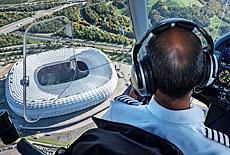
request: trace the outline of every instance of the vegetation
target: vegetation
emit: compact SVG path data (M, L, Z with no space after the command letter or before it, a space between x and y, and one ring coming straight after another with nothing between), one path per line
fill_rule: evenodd
M38 45L32 45L34 46L27 47L27 54L35 54L47 51L54 49L58 49L63 47L61 43L54 44L50 41L49 40L45 40L35 39L27 38L27 43L35 43ZM6 65L10 63L14 63L18 59L22 58L23 52L23 48L22 46L18 48L4 48L0 49L0 62L4 62L4 65Z
M89 24L100 26L100 28L109 32L115 33L116 34L120 34L122 30L121 29L122 25L124 27L126 32L126 36L130 38L134 38L134 34L131 28L130 29L131 23L132 22L123 16L120 16L116 15L116 8L113 6L106 3L101 3L101 4L90 7L87 8L82 10L83 15L87 22L91 23ZM126 5L124 1L114 1L113 4L119 8L123 8L127 6ZM92 0L88 0L87 5L91 5L94 3L96 3L100 1Z
M15 11L11 11L7 12L0 12L0 27L4 26L6 25L17 21L31 16L32 14L31 12L27 12L19 13Z
M132 55L128 53L130 52L120 51L113 51L109 57L111 60L117 61L121 61L129 63L133 62L132 61L131 56Z
M92 28L90 24L84 20L83 21L80 17L80 12L77 12L74 18L72 16L80 7L81 5L77 5L72 6L56 12L54 15L47 15L35 20L34 22L35 22L61 15L67 16L69 19L74 19L72 20L76 23L73 23L74 37L80 39L94 40L96 41L112 43L129 45L133 43L133 39L129 39L126 37L119 34L118 35L112 34L107 32ZM53 33L60 36L65 37L65 30L63 29L63 25L58 21L53 21L51 22L45 23L34 26L30 31L31 32L49 33ZM29 25L25 25L19 29L22 31L26 31L25 30L28 26ZM60 31L60 30L62 30L64 31Z
M80 21L81 17L80 16L80 11L78 11L75 15L74 14L75 12L80 9L80 8L82 5L83 4L78 4L76 5L70 6L56 12L53 14L56 16L64 15L65 16L71 20L72 20L72 18L74 22ZM73 19L73 16L73 15L75 16L74 17Z
M30 44L36 44L38 45L34 45L27 48L27 54L34 54L43 52L48 51L54 49L58 49L63 47L63 45L68 45L65 43L61 43L53 44L54 42L52 41L39 39L27 38L27 43ZM4 62L4 65L15 62L18 59L22 58L23 52L23 48L22 46L19 48L12 48L0 49L0 62ZM111 54L111 52L106 53L110 55L111 60L127 62L127 63L131 63L131 54L129 54L129 52L122 51L118 51L114 50ZM98 49L104 52L109 51L108 49L100 49L100 48ZM74 46L80 46L85 46L80 43ZM70 45L67 47L73 47L73 44ZM11 35L2 35L8 37ZM11 38L16 38L17 37L15 34L15 36ZM92 48L95 48L93 45ZM20 38L22 38L21 35ZM14 40L16 39L12 39Z
M44 40L42 39L37 39L31 38L27 38L27 41L32 44L39 44L44 42Z
M206 29L206 31L207 29L209 33L214 37L216 32L216 30L220 22L220 20L216 15L211 21L211 26ZM229 27L229 24L223 21L222 21L220 25L219 30L217 34L217 36L221 36L221 35L226 33L227 31L228 33L228 30L226 31L223 30L224 27Z
M199 4L197 1L198 6L194 4L190 7L185 7L180 4L179 5L180 1L166 0L158 0L152 7L150 11L148 16L151 22L151 24L153 24L163 19L170 18L183 18L188 19L204 27L210 27L211 24L210 19L214 18L216 15L220 20L223 12L223 8L225 4L214 0L202 1L204 0L199 0ZM226 31L230 29L230 26L227 26L230 24L230 20L228 16L224 16L222 19L224 23L225 22L229 24L227 25L221 25L219 35L223 35ZM216 29L217 29L217 26L215 27L212 26L211 28L206 28L211 32ZM227 15L230 13L227 8Z
M4 54L6 53L0 54L0 62L4 62L4 65L6 65L10 63L12 63L16 61L16 59L18 59L22 58L23 52L21 51L15 51L10 53Z
M218 0L192 0L190 5L190 1L178 0L147 0L147 8L149 20L149 25L151 26L156 22L163 19L173 17L173 18L177 17L184 18L191 20L211 31L208 31L212 34L215 34L216 29L223 13L223 9L225 6L226 1ZM221 24L220 31L218 31L218 36L220 36L224 34L229 28L230 21L230 14L228 6L223 17L222 22L223 23L225 24ZM115 2L120 4L117 11L118 15L125 15L129 16L127 12L128 12L128 7L121 7L127 5L126 0L116 0L112 2L114 6L118 6ZM219 20L218 20L214 18L218 23L213 25L212 17L217 17Z
M134 38L129 12L127 5L128 5L127 0L115 0L111 1L112 5L108 3L103 3L90 7L86 7L99 2L102 0L89 0L85 5L86 9L82 9L83 19L80 14L80 9L82 4L70 6L54 13L54 15L47 15L35 20L35 22L61 15L68 17L73 22L74 38L119 44L129 45L133 44L134 40L128 38ZM222 15L225 4L220 0L195 0L190 4L189 4L182 0L147 0L148 16L150 25L163 19L168 18L174 18L176 17L189 19L204 27L214 36ZM16 21L22 18L26 18L32 14L26 11L32 11L52 8L60 4L55 1L49 4L27 5L23 7L13 7L3 10L0 9L0 26ZM64 37L65 37L65 29L63 29L63 21L56 20L51 22L41 24L33 27L29 32L52 33ZM3 36L0 36L0 47L3 47L22 44L22 37L14 39L15 36L7 35ZM230 19L228 15L230 13L227 7L226 13L220 26L217 35L220 36L230 30ZM125 52L119 52L110 56L111 60L116 60L130 62L131 60L130 56L126 56ZM42 43L38 40L28 39L29 42L42 45ZM45 42L46 49L53 48L51 43ZM121 27L123 26L126 32L125 36L121 35ZM29 25L25 25L20 30L24 31ZM102 31L96 28L102 29Z
M80 39L84 39L97 41L102 42L114 43L121 44L124 42L125 45L129 45L133 43L133 40L131 40L126 37L120 35L116 35L103 31L97 30L99 29L94 29L94 28L81 25L79 23L75 23L73 26L74 33L74 37ZM61 32L57 32L56 35L65 36L65 33Z
M61 22L63 20L57 21L59 20L53 20L55 21L45 22L47 23L42 23L38 25L33 26L29 31L30 32L31 32L38 33L36 32L43 33L51 33L55 32L59 30L61 30L61 29L63 26ZM47 19L52 18L55 16L53 15L46 15L42 17L37 19L32 22L33 23ZM20 28L21 31L25 31L29 24L27 24Z
M122 9L126 7L127 7L128 3L127 0L114 0L113 2L113 6L117 7L118 9Z
M23 11L27 12L31 12L40 10L44 10L56 7L56 6L60 6L62 4L60 3L55 2L51 3L45 3L37 4L33 5L35 4L30 4L18 6L12 6L7 8L7 7L2 8L1 7L0 12L9 11L14 11L25 12Z
M126 18L118 16L116 21L116 17L114 12L115 10L112 6L105 3L101 3L101 4L90 7L87 8L82 10L83 15L85 19L87 22L85 22L84 20L79 22L79 25L77 21L81 20L80 19L79 14L75 14L76 18L74 16L74 22L75 20L76 24L74 28L75 36L78 38L87 39L105 42L122 44L123 42L125 45L129 45L133 43L133 40L128 39L127 37L131 38L135 37L131 28L127 28L126 31L126 37L120 35L121 31L120 26L129 27L131 24L130 19L129 22ZM82 22L86 23L85 24L82 25L87 26L86 24L88 22L91 24L96 26L103 30L108 31L103 33L102 31L95 29L89 29L89 27L81 27ZM98 1L92 0L94 1L89 0L85 6L95 3L100 2ZM118 34L119 35L114 35L109 33L106 32L111 32L112 33ZM86 35L82 37L82 31Z
M17 4L21 3L28 2L28 0L1 0L0 2L1 6L3 4Z
M185 7L171 6L167 6L166 8L166 4L163 0L159 0L156 4L153 5L151 10L149 14L149 18L151 19L151 23L153 24L163 19L170 18L183 18L191 20L200 25L206 27L210 25L210 23L209 18L213 17L215 14L214 12L210 11L203 10L203 7L201 7L201 8L194 5L193 7Z
M10 34L6 35L4 34L0 34L0 48L3 47L18 45L22 45L23 43L23 37L20 35Z

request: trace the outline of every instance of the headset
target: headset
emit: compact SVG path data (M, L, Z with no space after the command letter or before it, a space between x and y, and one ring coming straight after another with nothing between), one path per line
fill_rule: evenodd
M137 92L142 96L151 96L156 93L157 88L156 85L153 75L154 74L152 70L151 65L146 54L143 58L139 59L138 60L138 55L139 51L142 46L143 42L148 38L150 33L154 34L152 35L157 35L165 31L174 26L175 26L189 30L192 32L195 28L202 34L205 39L207 43L207 47L203 50L204 60L204 68L203 66L204 71L203 72L204 74L201 79L199 83L196 87L202 88L211 84L215 78L217 73L218 67L218 63L216 58L214 54L214 45L213 40L210 34L203 28L199 26L195 23L185 19L179 18L169 18L171 19L166 19L159 22L154 25L148 29L148 31L141 36L140 41L136 43L133 47L132 51L133 57L133 65L131 71L131 79L134 87Z

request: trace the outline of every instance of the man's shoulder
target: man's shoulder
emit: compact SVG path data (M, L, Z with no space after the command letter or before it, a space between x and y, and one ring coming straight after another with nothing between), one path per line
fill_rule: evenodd
M127 95L122 95L115 97L114 100L115 101L130 105L136 105L137 106L142 104L142 102L140 102L137 100L136 100L133 98Z
M131 124L129 123L130 119L131 119L135 117L136 119L138 116L138 119L142 117L144 113L147 113L146 107L142 105L141 106L142 102L140 102L127 95L121 95L116 97L115 96L114 100L111 100L109 108L105 114L101 117L104 119L121 122L124 123Z
M140 102L137 100L136 100L133 98L127 95L122 95L115 97L112 101L111 99L110 105L110 109L113 111L124 111L126 113L133 110L134 109L142 108L141 107L142 102Z
M219 131L206 127L205 130L205 134L206 138L210 139L227 147L230 147L230 141L229 137L225 134Z

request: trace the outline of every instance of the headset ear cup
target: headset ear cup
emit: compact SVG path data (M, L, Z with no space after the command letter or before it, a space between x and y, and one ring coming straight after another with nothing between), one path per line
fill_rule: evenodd
M155 80L154 80L152 68L147 56L147 55L143 57L143 62L142 66L144 69L142 70L146 70L147 76L144 77L146 78L145 81L147 81L146 84L148 81L147 88L148 96L151 96L156 93L156 87Z
M152 69L147 57L140 60L138 59L138 55L139 51L143 45L143 44L150 34L151 33L155 36L165 31L171 27L174 26L178 26L178 27L186 29L192 32L195 28L202 34L205 39L207 43L208 50L203 52L204 57L203 55L204 60L202 74L203 74L196 87L204 87L212 83L216 74L218 65L218 64L215 58L213 61L214 55L214 44L211 35L203 28L199 26L195 23L185 19L175 18L171 19L166 19L159 22L158 24L154 25L150 28L148 30L140 39L134 46L132 50L133 56L133 61L134 65L131 72L131 77L134 87L138 92L141 96L148 96L145 94L155 94L155 93L157 89L156 82L154 78Z
M134 87L137 92L142 96L152 96L156 91L156 87L155 83L153 79L153 74L151 66L147 57L148 56L144 56L143 59L140 59L138 65L136 65L132 66L131 75L131 79Z
M140 95L141 93L141 91L143 87L142 76L140 70L139 65L133 65L131 71L131 78L133 86Z
M203 87L207 86L208 83L211 83L209 82L211 77L212 77L212 73L213 65L212 59L209 53L207 52L203 52L204 59L203 68L203 74L199 84L198 87L202 88Z
M208 53L208 55L210 59L210 66L209 64L210 68L210 72L208 82L207 80L206 86L210 85L214 80L217 74L218 68L218 62L215 55L212 55Z
M218 61L215 55L213 53L212 57L213 63L213 78L215 79L217 75L218 69Z

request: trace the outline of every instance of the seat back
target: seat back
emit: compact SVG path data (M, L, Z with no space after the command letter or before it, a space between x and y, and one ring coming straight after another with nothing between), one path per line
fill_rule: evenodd
M87 154L94 155L112 154L115 155L125 155L129 154L136 155L150 155L148 154L157 155L183 155L182 151L176 146L167 140L143 130L133 126L126 124L114 122L109 121L100 119L94 117L92 118L98 127L99 128L88 130L82 135L65 151L64 155L89 155Z

